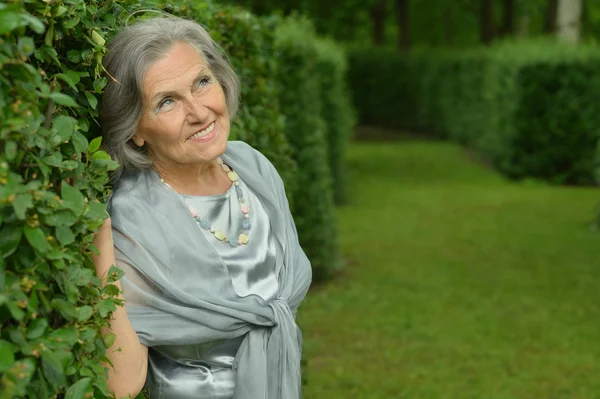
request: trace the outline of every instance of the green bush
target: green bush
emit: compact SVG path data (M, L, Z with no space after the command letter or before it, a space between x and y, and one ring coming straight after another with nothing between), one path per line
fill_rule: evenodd
M316 44L317 53L316 72L320 82L321 115L326 125L325 136L327 144L329 164L332 178L334 199L336 204L342 204L345 199L345 186L346 178L344 160L346 147L352 133L355 122L354 111L350 99L346 81L347 65L346 54L338 44L326 39L317 39Z
M105 370L99 363L114 340L114 336L100 334L107 316L121 303L115 299L116 289L112 284L103 288L90 259L92 234L106 217L105 206L100 203L105 197L109 170L117 167L105 152L97 150L101 142L85 138L96 121L98 95L106 83L102 73L101 59L105 49L103 36L116 22L113 6L80 1L68 0L53 3L16 1L0 5L0 254L0 398L24 397L45 399L65 394L69 398L95 397L102 398L109 396L104 378ZM111 280L119 278L119 272L111 274Z
M512 178L535 177L562 184L589 184L594 182L596 163L596 148L600 134L600 104L596 97L600 90L600 75L596 72L600 66L600 55L596 49L583 46L576 48L543 42L526 43L503 43L491 48L452 52L421 51L407 56L392 51L352 50L350 58L349 81L359 83L353 97L362 122L399 129L412 129L451 139L473 148L502 172Z
M285 131L293 150L293 156L298 166L295 190L293 194L295 204L292 210L296 223L301 243L311 261L315 280L327 279L336 267L337 257L336 237L331 176L329 166L325 133L326 125L322 117L322 103L317 61L319 54L315 36L309 23L302 20L288 19L279 24L276 33L276 49L279 61L279 71L276 79L281 86L280 93L280 105L285 118Z

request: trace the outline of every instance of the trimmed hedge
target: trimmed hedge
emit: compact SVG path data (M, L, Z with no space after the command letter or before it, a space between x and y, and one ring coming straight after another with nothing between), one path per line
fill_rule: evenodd
M316 64L316 75L319 79L321 104L321 116L326 125L325 137L327 144L328 156L333 185L334 203L339 204L344 203L346 195L345 190L346 178L344 161L347 143L349 142L355 123L355 115L346 82L347 66L347 60L346 55L342 48L333 41L325 39L319 39L315 41L317 53Z
M412 129L451 139L474 148L502 172L512 178L538 178L561 184L594 184L597 164L596 148L600 134L600 102L596 99L600 89L600 54L597 49L583 46L575 48L544 42L506 43L491 48L457 52L418 52L408 57L391 51L355 50L351 51L349 79L353 82L354 100L362 122L401 129ZM361 81L359 76L370 76Z
M276 80L281 83L280 98L280 105L285 118L286 134L294 152L293 156L298 166L297 184L293 193L295 204L292 209L301 243L312 263L314 279L321 280L329 278L337 265L337 251L332 184L328 160L325 122L322 117L322 106L320 81L318 74L317 60L319 55L315 36L309 23L303 20L288 19L279 25L276 31L276 48L280 65Z
M101 364L115 337L100 333L112 311L120 304L113 285L102 287L89 256L94 250L90 240L106 216L103 201L109 193L108 172L117 166L101 149L97 112L99 99L107 80L101 64L106 44L133 11L161 8L170 13L200 21L223 46L241 77L243 87L241 107L231 133L254 146L271 159L283 177L298 224L302 243L315 268L315 279L326 276L335 265L336 251L330 175L320 101L316 41L307 42L299 25L275 18L258 18L238 8L216 6L208 2L189 3L181 1L165 5L147 1L142 4L132 0L109 2L62 0L58 2L29 2L17 0L0 6L0 398L29 397L107 398L106 370ZM332 142L343 144L341 130L330 129ZM343 100L331 98L325 101L332 107L341 105ZM120 279L120 271L114 268L109 281ZM153 17L154 13L140 13L130 19ZM297 65L306 65L313 74L308 74ZM339 152L331 158L341 159Z

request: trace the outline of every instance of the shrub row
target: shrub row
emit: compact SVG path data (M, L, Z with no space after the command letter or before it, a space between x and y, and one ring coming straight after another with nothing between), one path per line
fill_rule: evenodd
M600 66L600 54L595 48L581 47L576 48L545 42L528 42L524 43L503 43L492 48L457 52L418 52L408 57L391 51L351 50L349 79L352 83L354 102L360 114L361 122L394 128L416 130L455 140L475 149L503 173L512 178L534 177L561 184L589 184L595 182L596 149L600 132L600 102L596 100L600 89L600 75L596 72Z
M293 211L301 243L312 263L314 277L318 280L327 278L335 268L336 258L336 239L333 201L332 180L329 167L326 134L327 125L322 117L323 109L321 81L318 76L318 62L320 53L310 25L307 21L290 19L279 25L276 31L276 46L280 67L276 78L283 85L280 94L280 105L285 118L285 128L287 137L294 151L293 157L298 166L299 170L293 195L295 203Z
M169 13L195 19L204 24L229 55L243 83L241 109L232 129L232 134L254 146L271 159L282 175L297 219L302 242L317 270L315 277L328 275L320 270L334 266L335 245L329 168L322 107L315 107L321 94L319 87L305 91L305 82L319 82L314 75L293 75L297 70L292 62L316 64L316 51L294 51L294 46L309 46L305 37L291 34L276 37L276 27L284 33L287 22L276 18L257 18L240 9L216 6L208 2L171 2L167 5L129 0L106 2L86 0L62 0L50 2L15 1L0 4L0 398L26 397L111 398L104 380L106 370L101 363L115 336L100 334L109 316L120 304L113 285L103 287L89 258L94 250L91 241L94 232L104 220L109 172L117 166L100 147L97 105L107 79L101 66L106 44L124 22L155 15L150 13L130 14L141 9L163 9ZM308 113L315 116L314 122L301 125ZM114 268L110 280L120 279L120 271ZM348 136L332 129L338 136L332 143Z

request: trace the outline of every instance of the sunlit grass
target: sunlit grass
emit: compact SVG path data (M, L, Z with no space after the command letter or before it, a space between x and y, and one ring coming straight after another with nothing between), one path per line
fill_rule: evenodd
M349 156L350 202L338 211L340 242L347 264L344 274L329 284L312 290L299 311L299 321L305 336L305 354L307 361L305 399L450 398L504 399L515 398L600 398L600 234L589 227L600 198L599 189L551 187L538 183L511 183L474 161L459 148L446 143L405 141L401 142L352 144Z

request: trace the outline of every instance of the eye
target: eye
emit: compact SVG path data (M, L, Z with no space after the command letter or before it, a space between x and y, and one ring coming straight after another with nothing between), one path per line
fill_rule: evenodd
M200 87L204 87L210 84L211 82L211 78L208 76L206 76L198 80L197 86Z
M174 101L173 100L172 98L168 97L164 98L166 99L161 100L157 107L157 110L159 110L166 106L172 105Z

